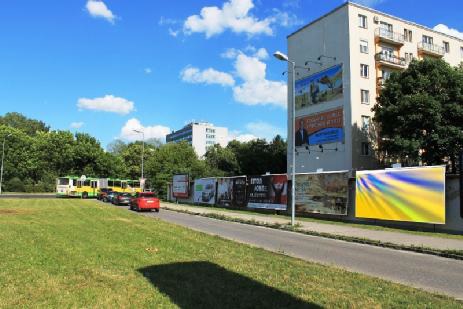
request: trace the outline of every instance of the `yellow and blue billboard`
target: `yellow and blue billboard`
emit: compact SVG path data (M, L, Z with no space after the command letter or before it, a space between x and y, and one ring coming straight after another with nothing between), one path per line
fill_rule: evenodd
M356 171L356 198L355 213L357 218L363 218L388 220L439 224L445 224L445 168L441 166L435 166L431 167L423 167L379 170L375 171Z

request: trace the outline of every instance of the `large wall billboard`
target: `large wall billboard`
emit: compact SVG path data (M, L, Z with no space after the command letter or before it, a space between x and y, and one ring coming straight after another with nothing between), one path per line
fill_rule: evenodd
M295 143L296 147L299 147L307 145L317 145L344 141L343 118L343 109L342 107L302 117L296 118L295 122Z
M363 218L441 224L445 224L445 168L441 166L425 167L380 170L376 171L356 171L356 217Z
M295 85L296 89L295 95L296 105L296 110L300 110L309 106L335 100L339 99L343 97L342 64L340 64L302 79L296 81Z
M288 186L286 173L285 175L275 175L253 176L248 176L248 203L247 207L252 208L259 208L281 210L286 210L287 206L287 186Z
M297 174L295 176L295 181L296 185L295 190L296 197L295 201L296 207L296 212L301 213L314 213L338 215L347 215L348 191L348 182L349 176L347 171L340 172L331 172L319 173Z
M196 179L194 183L194 203L207 204L211 204L211 205L215 204L216 184L216 179L214 178L203 178L201 179Z
M241 177L217 178L217 205L228 207L246 207L246 177L245 176Z
M189 175L185 174L178 174L180 175L175 175L173 176L172 187L172 193L174 197L181 198L188 198L189 194Z

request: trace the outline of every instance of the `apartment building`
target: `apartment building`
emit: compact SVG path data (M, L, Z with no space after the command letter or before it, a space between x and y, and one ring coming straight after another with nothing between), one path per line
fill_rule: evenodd
M288 114L288 141L295 137L296 149L296 172L313 172L320 168L326 171L335 170L375 169L378 165L374 150L376 138L371 123L373 115L372 108L384 82L390 76L391 72L404 70L412 59L422 59L426 57L440 58L457 67L463 60L463 40L414 23L351 2L347 2L291 34L287 38L289 60L296 61L297 69L295 93L296 102L295 123L295 133L290 123L294 119L290 108ZM292 79L288 80L288 100L292 101ZM292 145L288 144L288 168L291 161Z
M210 123L204 122L191 122L178 131L174 131L166 136L166 143L175 143L183 141L187 141L193 147L197 154L200 158L204 156L208 148L216 144L220 144L222 147L226 147L228 142L228 129L224 127L217 127Z

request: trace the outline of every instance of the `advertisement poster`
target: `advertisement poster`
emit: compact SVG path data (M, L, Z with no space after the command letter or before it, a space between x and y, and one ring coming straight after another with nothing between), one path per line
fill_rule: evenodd
M338 215L347 215L348 191L348 184L349 176L347 171L342 171L340 172L308 173L309 174L295 174L295 181L296 185L295 190L295 196L296 212L301 213L314 213Z
M295 122L295 143L296 147L300 147L308 145L317 145L344 141L343 118L343 108L337 108L331 110L306 116L302 117L296 118Z
M246 207L246 177L229 177L225 178L217 178L217 205L228 207Z
M174 197L181 198L188 198L189 194L189 175L185 174L178 174L180 175L175 175L173 176L172 189L172 193Z
M342 98L343 96L342 67L341 63L330 68L307 77L296 81L295 84L296 90L295 94L296 106L296 110L300 110L309 106L335 100Z
M375 171L356 171L356 217L363 218L438 224L445 224L445 167L441 166L423 167L379 170Z
M287 206L287 186L288 186L286 173L285 175L275 175L253 176L249 176L248 181L248 208L259 208L281 210L286 210Z
M196 179L194 183L194 203L206 204L210 204L211 205L215 204L216 184L216 179L214 178L203 178L201 179Z

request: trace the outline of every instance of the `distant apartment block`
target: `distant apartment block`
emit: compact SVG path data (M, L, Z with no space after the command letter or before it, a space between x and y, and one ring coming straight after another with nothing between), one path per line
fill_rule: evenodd
M203 157L205 154L208 148L216 144L226 147L228 142L228 129L224 127L217 127L210 123L204 122L191 122L179 130L171 133L166 136L166 143L175 143L179 142L184 141L188 142L194 149L199 157Z
M431 29L351 2L347 2L291 34L287 37L288 55L299 67L309 67L310 71L301 68L297 70L296 81L296 127L293 133L291 123L293 116L288 108L288 141L295 137L296 143L296 172L312 172L319 168L326 170L343 170L376 168L378 163L375 153L376 137L370 134L373 114L371 110L385 82L393 72L400 71L407 68L412 59L441 58L453 66L459 65L463 60L463 40ZM292 82L290 74L288 97L290 103L292 99ZM292 145L288 142L288 154L292 152ZM288 155L288 167L292 160Z

